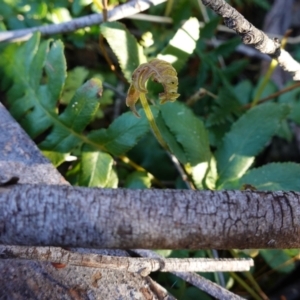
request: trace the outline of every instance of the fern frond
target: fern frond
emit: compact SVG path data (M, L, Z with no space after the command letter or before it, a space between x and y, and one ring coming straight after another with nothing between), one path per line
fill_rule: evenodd
M168 101L173 102L181 95L177 93L178 85L178 79L176 71L171 64L162 60L158 59L154 59L149 62L142 64L133 72L132 77L132 82L129 88L126 100L126 105L136 114L135 104L138 100L141 93L147 93L146 82L150 79L163 85L164 92L159 94L160 102L162 104Z
M5 78L10 78L10 82L6 83L8 107L12 114L32 138L42 135L44 139L39 145L45 155L57 166L65 161L68 156L76 150L77 156L95 158L98 165L106 165L107 175L112 174L112 155L120 155L131 149L143 135L149 131L149 126L145 117L137 119L130 113L123 114L118 118L106 129L98 129L85 135L86 128L96 116L101 103L102 85L100 79L94 78L89 80L77 90L73 97L61 113L58 108L66 77L66 65L62 42L49 40L40 43L40 36L37 32L29 41L17 48L10 45L1 53L0 66L0 71L4 73ZM81 159L81 174L84 174L82 182L96 182L92 178L86 179L86 174L90 174L91 168L87 165L83 171L85 160ZM99 184L103 185L108 177ZM88 151L85 149L93 149Z

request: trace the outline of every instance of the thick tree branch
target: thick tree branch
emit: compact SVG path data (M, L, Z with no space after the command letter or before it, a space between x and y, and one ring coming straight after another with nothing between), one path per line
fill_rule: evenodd
M272 39L267 36L264 32L258 29L244 18L241 14L232 7L224 0L202 0L203 4L215 11L218 14L224 18L224 22L227 27L234 30L237 34L241 36L242 42L247 45L251 45L261 52L267 54L276 59L281 67L292 75L294 80L300 80L300 64L295 60L291 56L288 52L283 49L280 49L280 44L278 39Z
M0 42L9 41L15 41L26 40L30 38L35 31L40 31L42 35L50 35L62 33L72 32L78 29L95 25L99 24L103 22L103 14L92 14L87 16L74 19L70 21L58 24L54 24L34 27L26 29L8 31L0 33ZM140 0L138 1L134 0L117 7L108 12L108 21L116 21L135 14L148 9L150 6L154 6L164 2L167 0Z
M80 247L132 249L133 248L197 249L210 248L220 249L247 248L300 248L300 194L295 192L223 191L157 190L95 189L65 186L33 185L16 185L0 188L0 243L14 245Z

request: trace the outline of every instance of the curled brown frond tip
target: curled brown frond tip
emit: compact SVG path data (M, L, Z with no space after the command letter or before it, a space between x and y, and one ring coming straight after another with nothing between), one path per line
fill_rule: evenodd
M154 81L162 84L164 88L164 92L159 94L160 102L162 104L168 101L173 102L181 95L177 93L178 85L178 79L176 71L171 64L165 61L158 59L154 59L149 62L142 64L133 72L132 78L132 82L127 93L126 104L132 110L134 114L138 116L138 114L135 108L135 104L138 100L141 93L145 94L148 92L146 87L146 83L150 78Z

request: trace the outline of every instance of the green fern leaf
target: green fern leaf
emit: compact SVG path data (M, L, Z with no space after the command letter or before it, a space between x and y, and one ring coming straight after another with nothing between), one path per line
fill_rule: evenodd
M151 179L146 172L143 172L138 171L131 173L126 179L125 183L125 187L131 189L143 189L150 188L151 186Z
M39 34L35 34L30 40L18 49L14 55L16 63L12 62L12 64L7 71L10 75L13 81L13 87L8 91L8 96L10 111L14 117L18 120L29 135L34 138L49 128L53 123L55 119L57 101L60 95L66 75L66 66L63 51L63 44L59 41L53 42L50 48L50 41L43 42L39 48ZM41 85L43 66L47 76L47 85ZM28 60L23 55L29 55Z
M249 184L253 186L258 190L270 190L274 191L278 190L291 191L300 191L300 164L292 163L271 163L261 167L249 170L239 181L239 187L245 184Z
M278 272L287 273L291 273L295 268L296 267L295 260L285 252L287 250L276 249L272 249L270 250L259 250L259 252L262 257L272 270L276 270Z
M79 89L77 91L73 98L62 114L58 116L58 118L54 120L52 131L43 142L39 145L41 149L56 152L67 154L82 142L81 133L94 117L99 107L99 97L101 96L102 86L100 79L95 78L88 81Z
M100 25L100 29L101 33L105 38L113 51L117 57L121 68L124 75L128 82L131 82L131 76L135 69L141 64L148 62L143 52L143 48L138 43L134 36L130 33L122 23L116 22L106 22Z
M87 77L89 73L89 72L86 68L82 67L77 67L68 72L68 74L66 80L65 85L62 96L60 102L66 105L68 104L74 95L75 91L83 84Z
M288 106L271 103L267 103L253 108L246 113L236 122L235 122L230 131L226 134L220 147L216 153L217 164L219 177L218 182L219 188L224 187L224 183L241 177L249 168L253 162L255 157L263 148L270 139L276 132L279 127L282 120L286 117L289 112Z
M163 118L161 113L157 116L156 121L156 123L164 140L168 146L171 151L181 163L186 164L188 163L188 159L185 152L182 144L178 143L177 139L176 141L176 136L172 133Z
M233 89L225 82L224 86L219 91L218 98L214 102L215 106L212 106L212 111L210 112L206 122L206 125L210 127L216 125L224 124L228 121L233 122L235 118L234 117L241 114L240 104L235 95Z
M19 47L8 46L2 54L8 59L6 64L0 62L0 70L9 77L11 86L8 92L8 100L11 112L33 139L48 130L46 138L39 145L45 155L57 166L63 162L70 153L84 144L94 147L99 152L108 152L114 155L122 154L132 148L143 135L149 131L149 125L143 113L141 119L136 119L131 113L125 114L115 120L108 129L102 129L92 132L89 136L85 136L83 132L88 124L94 119L98 110L102 93L101 81L96 78L91 79L78 89L68 105L61 114L58 113L57 104L61 97L66 75L66 65L63 50L63 44L59 41L45 41L40 44L39 34L35 33L29 41ZM118 183L116 172L111 168L106 172L107 178L107 183L101 182L101 186L115 187ZM153 109L156 116L158 110Z
M109 176L112 170L113 162L113 158L107 153L105 153L89 145L85 144L82 148L81 157L81 162L80 167L81 165L79 180L79 185L90 187L106 187L109 179Z
M202 162L209 162L210 158L210 151L209 146L208 135L201 120L195 116L193 112L189 108L183 104L179 102L175 102L173 103L166 103L160 107L161 114L166 125L170 131L174 136L176 140L184 151L187 162L194 166ZM164 132L162 131L162 135L164 136ZM184 160L182 163L186 163ZM181 157L176 157L179 159Z
M138 111L142 118L138 118L130 112L125 113L118 118L106 129L102 129L93 131L86 137L91 141L95 143L101 144L104 150L112 154L117 156L123 154L132 148L137 143L139 139L149 131L149 125L148 121L145 116L144 112L142 110ZM156 117L159 111L152 107L152 112Z

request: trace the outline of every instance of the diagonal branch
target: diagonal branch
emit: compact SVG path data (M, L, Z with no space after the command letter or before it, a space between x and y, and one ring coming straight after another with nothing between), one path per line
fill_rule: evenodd
M244 299L211 281L203 277L198 274L189 272L181 272L177 270L178 271L172 272L172 274L193 285L199 289L218 299L227 300L240 300ZM149 250L139 249L134 249L136 250L131 250L133 251L137 254L143 257L154 258L162 258L161 256L154 252Z
M203 4L215 11L218 14L224 18L224 22L227 27L235 31L241 38L243 43L247 45L251 45L261 52L269 55L277 60L279 65L286 71L292 74L294 80L300 80L300 64L295 60L292 57L288 52L283 49L280 49L280 45L279 40L275 38L273 39L269 38L264 32L258 29L252 24L245 19L239 12L232 7L224 0L202 0Z
M54 24L34 27L26 29L8 31L0 33L0 42L11 41L21 41L29 39L35 31L40 31L42 35L48 35L59 34L63 33L72 32L78 29L95 25L99 24L103 22L103 14L92 14L87 16L74 19L70 21L58 24ZM118 6L108 12L108 21L113 21L122 19L126 17L131 16L147 9L152 6L155 6L162 3L167 0L140 0L138 1L134 0L127 3Z

